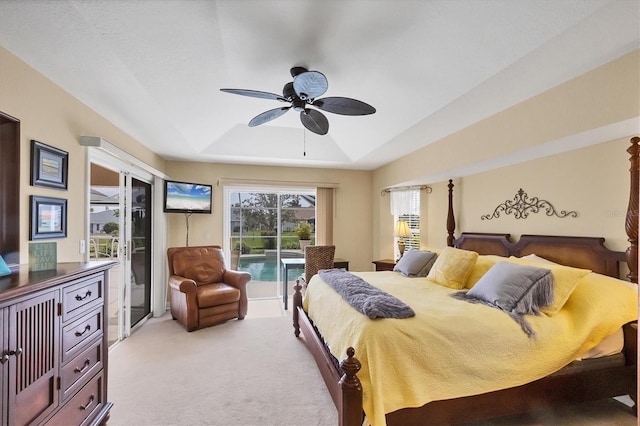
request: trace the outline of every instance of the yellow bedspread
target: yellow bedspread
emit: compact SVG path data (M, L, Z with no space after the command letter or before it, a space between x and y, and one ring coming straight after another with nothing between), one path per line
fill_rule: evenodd
M363 406L368 421L374 426L385 425L385 414L406 407L419 407L431 401L467 396L520 385L542 378L560 369L594 346L625 323L637 319L637 289L621 281L592 273L582 279L561 311L552 317L544 315L526 317L538 336L534 339L528 338L517 323L502 311L483 305L457 300L449 296L454 290L433 283L424 278L406 278L396 272L361 272L355 274L408 304L416 313L415 317L404 319L370 319L356 311L316 275L309 283L302 306L326 340L334 356L340 360L344 358L348 347L352 346L362 366L359 376L363 387Z

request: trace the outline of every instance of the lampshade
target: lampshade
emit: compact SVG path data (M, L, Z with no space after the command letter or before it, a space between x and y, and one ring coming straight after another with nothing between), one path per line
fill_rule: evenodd
M408 225L406 221L401 220L397 222L396 221L395 227L394 236L399 237L409 237L412 235L409 229Z

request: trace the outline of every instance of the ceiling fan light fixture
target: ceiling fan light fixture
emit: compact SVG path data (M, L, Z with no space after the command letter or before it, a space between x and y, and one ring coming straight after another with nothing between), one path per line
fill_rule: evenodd
M300 112L301 112L305 111L306 103L303 99L296 97L295 96L292 100L292 107L295 111Z

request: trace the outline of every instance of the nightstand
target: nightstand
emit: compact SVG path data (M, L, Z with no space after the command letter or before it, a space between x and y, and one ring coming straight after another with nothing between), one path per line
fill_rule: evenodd
M392 271L396 263L393 259L384 259L380 260L376 260L371 263L375 263L376 271Z

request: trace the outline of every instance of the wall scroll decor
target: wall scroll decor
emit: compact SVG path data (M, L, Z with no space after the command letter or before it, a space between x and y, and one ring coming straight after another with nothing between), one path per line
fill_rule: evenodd
M67 235L67 199L36 196L30 196L30 211L31 215L30 226L30 240L54 238L65 238Z
M67 190L68 164L68 154L67 152L32 139L31 144L31 185L55 188Z
M481 220L489 220L500 217L500 213L503 212L508 215L513 214L516 219L524 219L528 217L529 213L537 213L543 208L547 216L556 216L560 218L571 217L576 218L579 214L575 211L568 211L562 210L558 212L550 202L545 200L541 200L537 197L529 198L521 187L512 200L507 200L503 203L497 206L492 214L481 215Z

